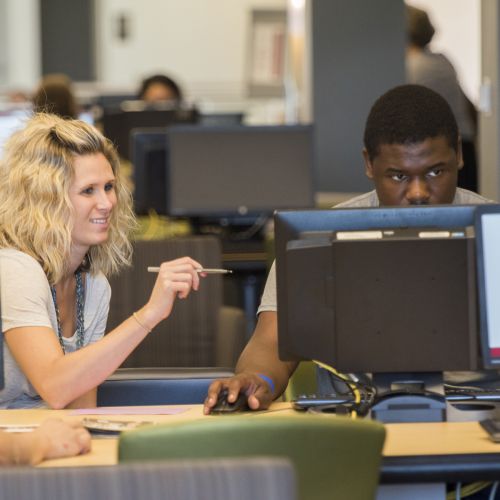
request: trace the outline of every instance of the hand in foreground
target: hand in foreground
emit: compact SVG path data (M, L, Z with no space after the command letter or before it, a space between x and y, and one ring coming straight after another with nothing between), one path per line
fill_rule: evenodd
M240 392L244 392L247 396L248 405L251 410L260 410L267 409L273 401L273 395L267 382L254 373L240 373L230 378L217 380L212 383L209 388L207 398L205 399L203 411L205 415L209 415L216 402L221 389L228 388L228 401L231 403L235 401Z
M171 312L176 298L185 299L192 290L198 290L200 282L200 277L197 271L202 265L189 257L183 257L175 260L162 263L152 292L149 301L143 309L142 315L146 324L152 326L169 316Z
M82 426L80 422L67 422L57 419L47 419L32 433L34 438L39 441L39 448L42 456L39 460L72 456L89 452L91 447L91 438L89 432Z

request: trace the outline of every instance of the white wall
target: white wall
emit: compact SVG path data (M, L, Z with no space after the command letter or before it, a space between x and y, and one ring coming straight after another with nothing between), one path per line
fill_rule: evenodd
M436 32L430 47L433 51L442 52L449 58L454 65L464 91L474 103L478 104L481 75L481 0L406 0L406 3L426 10L435 28Z
M98 0L96 4L98 60L97 76L99 80L111 85L136 88L139 81L145 76L155 72L164 72L172 75L185 87L188 95L223 93L228 97L241 98L244 88L248 45L250 10L254 8L286 8L286 0L143 0L139 2L132 0ZM117 35L117 18L124 13L130 21L130 38L121 41Z
M96 51L98 80L106 85L117 88L135 89L143 76L157 71L170 73L179 80L190 96L239 101L245 94L246 62L248 58L249 32L249 11L254 8L286 8L287 0L140 0L96 0ZM406 0L428 11L437 31L432 49L443 51L454 63L466 93L477 103L480 77L480 0ZM38 0L0 0L8 13L0 23L6 43L1 49L6 69L2 86L32 89L40 77L40 44ZM130 19L131 37L123 42L117 36L117 17L123 13Z
M6 41L3 51L6 64L4 78L1 84L13 89L16 88L29 90L33 88L40 76L41 60L39 19L38 0L3 0L3 8L5 15L0 24L0 29L4 30L2 38Z
M483 100L482 112L480 113L479 132L479 150L481 163L480 180L480 193L493 200L500 201L500 143L498 139L500 135L500 101L499 97L500 79L500 9L499 0L482 0L482 73L484 83L489 83L484 87L490 91L484 92L483 97L489 96Z

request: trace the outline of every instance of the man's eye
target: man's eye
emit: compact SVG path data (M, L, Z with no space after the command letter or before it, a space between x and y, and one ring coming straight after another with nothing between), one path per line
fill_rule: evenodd
M435 168L437 169L431 169L433 170L429 171L427 175L430 177L436 177L442 174L443 170L441 169Z
M391 177L391 179L396 180L394 181L400 182L404 181L406 179L406 175L405 175L401 173L396 173L398 174L393 174Z

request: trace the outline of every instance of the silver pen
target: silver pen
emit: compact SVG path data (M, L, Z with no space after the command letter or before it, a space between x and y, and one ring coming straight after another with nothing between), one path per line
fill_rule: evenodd
M233 273L233 271L228 269L212 268L200 268L195 270L199 273L214 274L229 274ZM148 272L157 273L160 271L160 267L150 266L147 269Z

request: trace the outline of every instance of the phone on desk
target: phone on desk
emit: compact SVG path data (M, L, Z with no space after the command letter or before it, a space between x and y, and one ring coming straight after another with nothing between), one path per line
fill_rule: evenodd
M500 443L500 419L484 419L486 420L480 421L480 425L485 429L489 436L492 441Z

